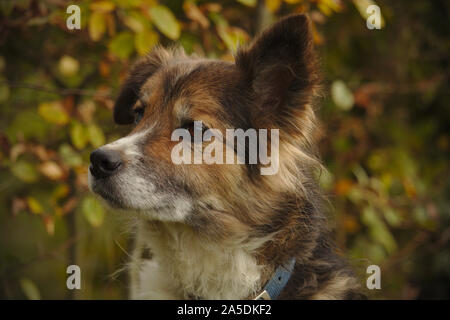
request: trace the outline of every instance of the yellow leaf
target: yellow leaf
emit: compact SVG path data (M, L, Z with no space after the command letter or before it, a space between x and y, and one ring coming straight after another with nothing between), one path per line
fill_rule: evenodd
M41 299L39 291L37 287L30 279L26 278L21 278L20 281L20 285L24 293L29 300L39 300Z
M79 62L71 56L65 55L60 60L58 66L60 73L65 76L70 76L74 75L78 72L79 68Z
M90 15L89 20L89 34L91 38L93 41L97 41L101 39L106 30L106 21L105 16L103 13L99 12L94 12Z
M153 23L164 35L173 40L177 40L180 35L180 27L179 23L169 8L161 5L157 5L149 9L149 13Z
M279 7L280 8L282 1L283 0L265 0L265 5L268 10L273 13L274 12L278 11Z
M134 39L133 34L127 31L124 31L116 36L109 44L109 51L118 57L122 59L126 59L130 56L133 51L134 47Z
M71 139L74 146L78 149L83 149L86 145L88 141L89 137L87 133L87 131L80 123L76 122L72 125L70 132Z
M87 127L88 132L89 140L92 146L96 148L100 147L101 146L105 143L105 139L104 135L102 131L97 125L93 124L92 124Z
M38 108L38 112L40 116L48 122L53 123L55 123L59 125L63 125L68 123L69 119L69 117L66 111L63 106L59 101L54 101L56 102L45 102L40 104Z
M250 7L254 7L256 6L257 0L236 0L239 2L245 5Z
M90 5L90 9L94 11L107 12L109 12L115 9L115 3L114 3L110 1L95 1L97 2L92 2Z
M52 194L52 200L56 201L64 198L69 194L70 190L70 189L69 185L65 184L59 184L53 189Z
M328 16L329 16L334 12L339 12L341 9L340 5L333 0L319 0L317 6L322 13Z
M135 39L135 44L136 50L140 55L144 55L148 53L158 42L158 38L159 38L157 33L151 30L147 31L144 31L136 34Z
M43 208L41 204L40 204L38 200L32 197L27 197L27 202L29 210L34 214L42 214L43 212Z
M235 27L226 26L222 25L218 25L217 28L218 33L220 37L227 47L231 52L235 52L240 44L244 43L248 39L248 35L242 29Z

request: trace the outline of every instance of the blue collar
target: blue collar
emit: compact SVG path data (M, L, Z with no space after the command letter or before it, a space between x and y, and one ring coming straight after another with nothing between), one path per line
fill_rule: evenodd
M295 258L291 258L286 266L281 265L276 269L274 274L270 280L268 281L263 290L254 300L276 300L286 285L291 276L294 269L295 264L296 260Z

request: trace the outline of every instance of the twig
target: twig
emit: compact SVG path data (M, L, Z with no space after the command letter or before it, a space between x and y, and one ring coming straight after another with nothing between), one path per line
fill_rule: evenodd
M12 87L17 88L21 88L46 92L64 96L71 95L86 96L90 96L104 98L112 98L112 95L108 93L104 93L98 92L94 90L83 89L69 88L55 89L43 86L31 84L23 83L13 83L6 81L0 81L0 83L5 83Z

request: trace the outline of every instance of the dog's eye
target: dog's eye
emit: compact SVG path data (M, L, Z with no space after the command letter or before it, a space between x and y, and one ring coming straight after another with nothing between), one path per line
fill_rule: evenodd
M189 134L193 135L194 133L194 121L187 121L180 127L187 130L191 133Z
M137 124L139 123L142 118L144 114L144 108L137 108L133 110L134 116L134 123Z

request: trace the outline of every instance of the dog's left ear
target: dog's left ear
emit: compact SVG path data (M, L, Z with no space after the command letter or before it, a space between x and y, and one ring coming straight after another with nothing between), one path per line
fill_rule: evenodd
M114 108L113 116L115 123L122 125L126 124L130 124L134 122L134 116L131 110L138 99L140 90L145 81L154 73L157 68L154 64L147 63L146 59L141 59L131 69L130 73L125 81L122 85L119 95L115 103Z
M150 53L146 56L138 60L132 67L127 78L121 87L119 95L115 103L113 116L114 120L117 124L130 124L134 122L134 116L131 110L138 99L140 90L143 85L147 80L150 77L160 68L163 63L171 57L170 53L161 47L157 47Z
M316 61L314 57L310 21L305 15L291 15L281 20L265 31L247 48L239 50L236 56L236 66L243 72L245 79L251 86L260 107L260 111L272 113L284 113L285 107L297 108L309 102L314 88L318 81L316 71Z

